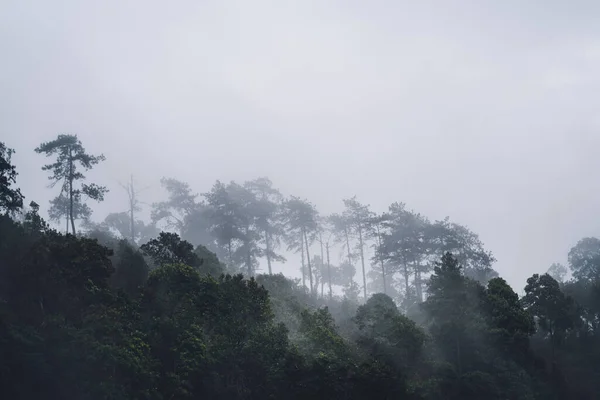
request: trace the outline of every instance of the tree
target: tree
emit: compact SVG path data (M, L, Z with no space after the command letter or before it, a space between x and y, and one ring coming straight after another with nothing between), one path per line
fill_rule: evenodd
M559 263L553 263L549 268L547 272L548 274L554 278L557 282L562 283L563 283L568 272L567 268L563 265Z
M19 188L12 188L12 185L16 184L16 178L18 174L14 165L12 165L11 160L14 150L8 147L2 142L0 142L0 212L9 213L15 213L23 207L23 201L24 197Z
M168 199L162 202L154 203L151 215L152 220L156 223L164 220L166 228L171 229L175 229L180 232L184 226L184 219L198 209L199 205L196 201L197 194L194 194L188 184L172 178L163 177L160 182L163 187L168 193Z
M421 215L406 209L405 203L393 203L386 214L382 223L385 232L382 236L383 245L380 254L398 271L402 273L404 281L405 300L413 299L417 302L422 302L423 283L422 274L426 272L429 268L427 257L430 253L430 242L425 240L429 221ZM411 295L410 275L414 275L414 281L415 295Z
M341 244L346 249L348 262L349 264L353 264L353 259L352 248L350 244L351 236L351 228L350 223L346 217L346 216L338 214L331 214L327 219L331 227L331 231L333 232L335 237L336 243Z
M136 190L134 184L133 175L131 175L130 180L127 184L121 184L122 188L127 192L129 204L128 203L129 209L129 228L130 232L129 237L132 244L136 242L136 237L139 236L137 228L140 224L143 230L144 221L136 220L135 213L141 210L140 203L138 197L139 191ZM121 234L124 232L120 232Z
M115 249L113 265L115 266L115 272L111 278L113 286L121 289L132 296L137 295L139 289L146 281L149 272L149 268L144 259L143 255L124 239L118 241L117 249Z
M286 231L286 237L289 249L296 249L303 252L306 251L306 258L308 265L308 274L311 294L313 291L313 279L309 247L316 239L318 232L318 212L313 204L305 200L293 196L284 202L283 209L284 222ZM300 239L299 243L297 240L298 236Z
M330 259L330 243L334 232L326 232L326 219L325 221L321 220L321 223L319 227L319 234L317 240L319 241L321 249L321 264L326 263L322 267L322 278L324 283L325 278L327 279L329 291L329 295L330 301L333 297L332 286L332 269ZM327 237L326 239L323 239L323 233L325 230Z
M345 208L344 214L345 218L354 234L358 239L358 248L362 267L363 287L364 301L367 302L367 288L364 251L364 240L368 230L369 224L374 214L369 210L368 205L364 205L358 202L355 195L353 198L343 200Z
M104 155L95 156L87 154L81 142L76 135L66 135L60 134L55 140L43 143L34 150L39 154L44 154L48 157L52 156L56 156L56 162L43 166L42 170L52 172L48 179L52 181L51 187L61 182L61 194L64 193L69 203L69 218L71 225L72 233L76 235L75 220L81 217L77 212L78 203L81 208L84 204L81 198L82 194L95 201L103 201L105 195L108 191L107 187L99 186L93 183L89 184L83 183L80 188L76 188L76 183L85 179L84 174L77 169L80 167L87 171L91 169L100 162L105 160Z
M254 275L259 265L258 259L264 255L264 249L260 247L260 243L264 237L262 235L263 227L258 225L266 224L264 216L268 213L265 201L260 203L254 192L232 181L226 188L229 197L232 201L234 206L233 210L235 214L241 235L238 239L241 244L236 250L234 256L238 265L245 265L249 277Z
M167 232L161 232L158 238L154 239L143 245L140 248L145 255L150 256L155 264L159 266L170 264L182 264L197 268L202 265L202 261L194 252L193 246L188 242L181 240L179 236L175 233Z
M421 354L426 337L425 333L411 320L400 313L396 305L390 297L381 293L376 293L363 305L359 306L354 319L358 326L359 330L358 344L370 354L382 361L408 373L410 368L414 366Z
M592 237L582 238L569 252L568 257L568 263L573 275L577 279L596 280L600 280L600 239Z
M498 276L498 273L491 267L496 260L491 252L486 250L478 235L473 232L466 227L459 224L450 222L448 218L430 225L427 233L428 239L431 243L433 253L436 257L440 257L447 252L451 252L458 260L463 267L463 273L467 276L479 282L484 285L491 279Z
M205 202L195 200L199 196L193 192L187 183L171 178L162 178L161 180L161 184L168 193L168 199L164 201L153 204L151 213L152 225L162 226L166 229L170 229L174 230L180 234L181 238L193 244L197 245L201 244L206 246L220 257L227 259L226 255L215 241L211 231L211 217L212 209Z
M514 359L523 359L529 351L529 337L535 333L535 325L532 315L523 308L518 296L507 283L503 278L494 278L489 281L483 297L482 307L487 319L488 324L490 328L490 334L498 349L505 355L509 354Z
M346 357L349 351L347 344L337 331L335 321L326 306L312 312L308 310L301 311L299 333L301 334L299 346L305 355L312 357L321 354L326 354L333 358Z
M212 235L216 240L219 247L224 248L227 260L227 264L231 266L236 265L234 258L234 252L243 235L242 218L240 206L232 197L226 186L218 180L213 186L210 192L204 194L207 203L210 207L208 211L208 219L210 222L210 231Z
M131 231L131 222L130 215L126 212L120 212L118 213L112 213L108 214L99 228L107 230L118 234L121 238L126 239L133 240L132 244L145 243L159 235L160 231L158 229L152 222L148 224L139 219L134 220L134 227ZM133 233L133 237L129 236Z
M267 178L258 178L244 183L244 188L255 196L255 201L253 205L255 209L256 227L264 234L263 238L265 245L263 253L267 260L268 272L272 275L272 261L276 261L285 262L285 258L276 252L281 244L281 240L284 235L284 228L282 224L281 204L284 198L279 191L273 187L272 182Z
M429 280L428 291L428 298L422 305L428 316L429 322L429 330L448 359L454 366L460 376L469 369L467 363L475 360L477 352L473 345L474 341L470 339L477 336L479 328L478 313L477 309L482 289L477 283L463 276L457 259L450 253L446 253L442 258L441 262L436 262L434 273Z
M551 351L551 358L554 363L555 360L555 349L562 341L568 329L573 326L573 312L574 304L572 298L565 296L560 289L558 282L548 274L541 275L535 274L527 280L527 284L525 288L525 295L521 300L524 307L535 318L537 325L543 332L549 336Z
M373 245L374 251L374 255L372 259L374 265L379 261L382 283L382 292L387 295L388 288L386 276L385 260L390 258L389 256L385 251L383 240L384 230L383 223L388 220L388 216L384 214L380 215L372 215L368 221L368 229L367 234L370 239L375 239Z
M30 209L26 212L24 217L23 226L27 232L33 236L39 235L49 231L49 227L47 223L39 214L39 205L32 200L29 205Z
M50 221L53 221L59 223L65 217L66 229L67 234L69 230L71 203L72 205L73 213L77 218L85 222L83 223L89 222L92 212L91 208L86 204L82 202L81 193L74 193L72 204L68 196L63 191L58 196L50 201L50 206L48 213Z

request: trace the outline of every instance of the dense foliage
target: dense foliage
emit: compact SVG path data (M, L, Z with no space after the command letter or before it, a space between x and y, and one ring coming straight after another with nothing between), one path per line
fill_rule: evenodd
M0 397L10 399L282 399L598 399L600 390L600 240L585 237L568 253L569 268L555 263L546 274L535 274L526 281L522 298L492 268L494 258L472 231L447 219L433 222L397 202L379 216L354 198L345 199L342 213L321 217L313 203L297 197L284 198L266 177L242 184L217 182L201 202L188 185L172 179L162 179L170 198L153 206L151 222L134 219L138 207L131 194L130 211L114 213L97 225L77 211L78 194L107 191L92 184L73 189L73 183L84 176L72 171L75 160L91 167L101 160L87 155L74 135L61 137L38 148L39 152L59 155L52 179L62 182L69 202L63 213L68 231L65 235L50 227L39 214L39 205L33 202L25 211L8 148L0 143L0 300ZM283 263L282 244L301 255L302 279L294 280L272 272L275 263ZM343 252L342 261L333 266L330 251L335 246ZM88 219L82 229L76 230L75 220ZM258 273L262 259L267 262L267 273Z

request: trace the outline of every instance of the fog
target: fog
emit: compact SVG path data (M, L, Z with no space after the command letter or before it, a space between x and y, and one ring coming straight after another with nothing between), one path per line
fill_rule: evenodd
M89 152L106 154L107 160L89 174L93 181L111 188L106 201L95 207L94 220L101 220L107 213L127 209L126 194L117 184L133 174L141 186L148 186L142 197L148 204L165 196L158 180L165 175L187 182L199 193L208 191L215 180L239 182L267 175L283 193L310 199L324 215L342 209L341 199L355 195L380 213L397 200L435 220L448 216L474 230L499 261L493 266L518 291L533 272L544 272L552 262L565 262L568 251L581 237L600 234L597 219L600 194L593 177L600 166L597 150L600 144L598 106L600 55L599 3L590 1L463 2L321 1L102 1L5 1L0 7L0 140L17 151L13 159L19 172L19 185L28 199L38 201L44 212L57 190L44 189L48 175L39 168L47 161L32 150L41 142L51 140L59 133L77 133ZM297 270L290 262L275 272Z

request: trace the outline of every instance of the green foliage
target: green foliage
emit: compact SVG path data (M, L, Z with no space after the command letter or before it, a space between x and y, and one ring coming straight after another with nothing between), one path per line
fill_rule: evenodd
M568 256L574 279L560 283L548 274L529 278L523 299L491 269L494 259L473 231L447 220L434 222L396 202L385 214L376 216L353 198L345 200L346 211L322 221L314 205L295 196L285 201L266 177L241 184L217 182L200 202L187 184L171 179L162 180L170 198L154 206L152 223L132 222L134 214L112 213L100 224L89 223L85 237L58 234L39 216L39 206L32 201L19 223L4 212L0 213L0 392L1 398L146 399L370 399L595 399L600 397L600 292L595 238L582 239ZM38 148L39 152L56 156L56 162L45 167L53 173L51 180L64 183L51 218L89 216L82 196L102 200L103 189L93 184L71 185L83 176L76 167L89 169L103 158L88 156L75 136L63 136ZM282 239L304 256L303 272L310 281L310 294L303 282L272 274L271 262L285 261L277 252ZM369 240L375 251L370 298L361 304L360 287L354 280L359 255L365 277L364 248ZM330 263L330 244L343 244L342 262ZM261 257L266 259L269 273L255 276ZM9 159L5 184L2 191L15 182ZM178 232L152 232L156 224L169 226ZM326 280L337 286L335 295L323 292ZM565 270L556 264L550 271L564 281ZM321 255L311 257L314 241L321 243ZM154 237L138 249L135 245L144 235ZM247 274L227 275L241 269Z
M527 285L525 288L525 295L522 300L522 303L525 308L536 320L537 324L542 331L550 336L551 343L553 348L563 339L568 329L572 327L574 322L574 303L572 298L565 296L561 290L557 281L548 274L541 275L535 274L527 280Z
M158 238L150 240L148 243L143 244L140 248L144 253L151 258L156 266L162 266L168 264L185 264L194 267L199 267L201 263L200 259L193 251L193 246L189 243L183 240L175 233L165 232L161 232Z
M9 213L14 213L23 207L23 201L24 197L21 193L19 188L14 188L12 187L16 182L17 173L16 168L11 162L11 158L14 153L13 149L9 148L2 142L0 142L0 212Z
M587 238L581 239L569 252L568 256L569 266L573 273L573 276L577 279L600 280L600 239L588 237Z
M438 343L448 362L452 363L460 375L464 369L470 367L470 363L475 362L477 350L474 346L475 342L475 336L479 333L481 321L478 312L479 299L483 288L475 282L463 276L457 259L453 257L450 253L446 253L434 269L434 274L429 281L429 297L422 305L429 318L429 330Z
M358 308L355 318L359 331L357 342L366 353L389 366L402 371L402 373L408 375L414 372L409 369L417 364L420 360L426 338L425 333L412 320L401 314L392 299L388 296L380 293L374 295L363 305Z
M529 350L529 337L535 333L535 325L532 315L522 308L518 296L506 282L503 278L495 278L490 280L483 296L482 306L489 328L489 333L495 346L505 354L509 355L514 359L521 359Z
M69 217L72 233L76 234L75 225L75 219L87 219L91 213L91 209L83 202L82 196L97 201L103 201L108 188L91 183L81 183L80 188L76 187L76 182L85 180L85 175L80 171L80 167L86 171L91 169L100 162L106 160L103 155L95 156L87 154L81 142L76 135L66 135L60 134L55 140L41 144L34 150L38 153L56 157L56 162L42 166L42 170L51 172L49 178L52 187L61 182L61 190L59 196L51 202L51 219L58 219L62 216Z
M120 240L117 246L117 250L114 252L113 263L115 267L115 272L111 277L111 282L112 286L123 290L132 297L136 296L140 287L145 283L149 272L149 268L141 252L135 249L125 240Z
M301 350L305 355L314 357L315 356L321 357L342 358L348 357L349 353L349 349L343 338L337 332L334 320L326 307L313 311L305 310L301 312L299 332L301 334L298 345Z

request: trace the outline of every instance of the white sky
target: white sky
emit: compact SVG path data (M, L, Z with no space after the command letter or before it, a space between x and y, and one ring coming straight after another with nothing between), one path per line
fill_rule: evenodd
M596 177L599 170L600 2L594 1L327 1L323 0L183 1L45 1L5 0L0 6L0 140L17 150L15 161L24 195L44 206L55 193L45 188L46 176L39 168L46 160L32 151L38 144L64 132L78 133L90 153L104 153L108 160L89 176L113 189L106 202L97 208L96 218L126 208L125 194L116 183L133 173L146 186L148 203L160 198L159 177L168 175L190 183L199 192L207 191L216 179L243 181L267 174L284 193L309 198L326 214L341 209L341 199L354 195L380 212L398 200L436 220L446 216L475 230L499 260L495 268L520 292L530 274L545 271L553 261L566 262L567 251L583 236L600 235L600 194Z

